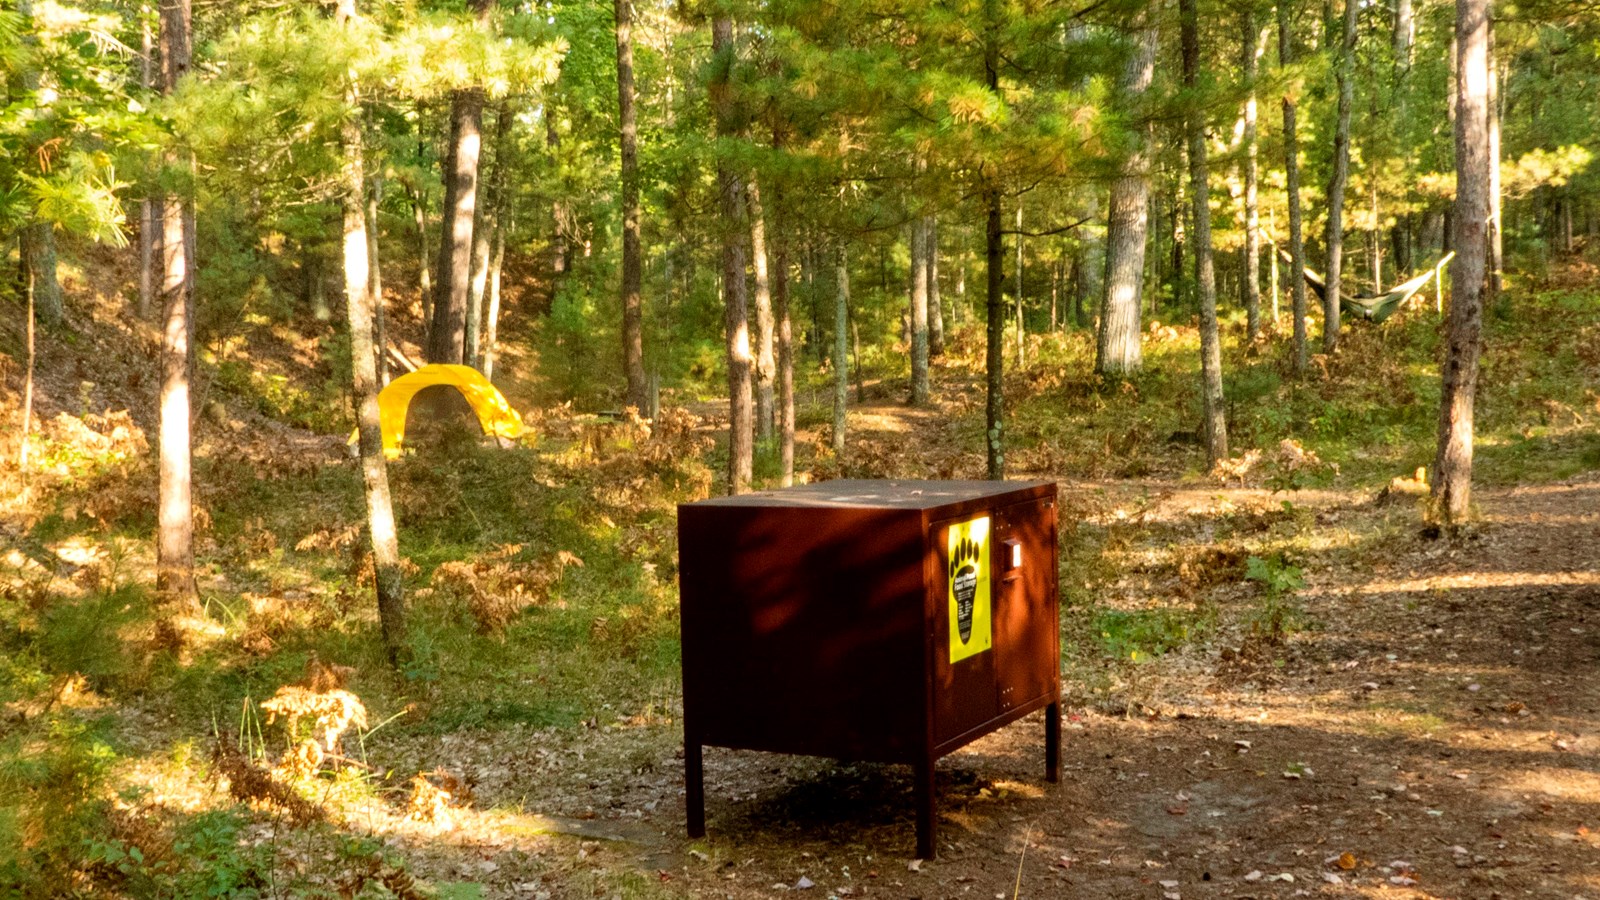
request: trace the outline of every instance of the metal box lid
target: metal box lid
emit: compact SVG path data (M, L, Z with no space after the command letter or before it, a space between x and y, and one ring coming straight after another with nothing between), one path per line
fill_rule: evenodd
M995 498L1028 499L1053 493L1054 483L1045 481L929 480L877 480L839 479L785 488L703 500L684 506L710 506L799 508L934 510L954 506L962 506Z

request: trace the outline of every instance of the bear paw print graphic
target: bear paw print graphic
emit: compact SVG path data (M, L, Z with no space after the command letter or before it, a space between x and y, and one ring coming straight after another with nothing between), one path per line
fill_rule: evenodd
M959 540L951 552L949 565L951 592L956 602L958 631L963 645L969 641L972 633L974 607L978 576L979 545L972 540L963 538Z

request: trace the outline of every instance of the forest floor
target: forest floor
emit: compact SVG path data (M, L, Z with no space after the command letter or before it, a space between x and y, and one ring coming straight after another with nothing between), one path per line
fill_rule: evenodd
M147 368L154 330L113 311L114 291L78 301L85 326L41 346L36 469L23 492L11 431L0 436L0 891L35 895L421 897L974 897L1600 897L1600 410L1600 269L1578 262L1508 315L1493 314L1480 409L1477 520L1456 534L1427 527L1415 467L1428 463L1437 396L1431 311L1414 309L1381 329L1352 327L1342 352L1301 383L1284 375L1281 344L1250 347L1229 333L1230 421L1239 455L1223 477L1199 473L1193 443L1192 328L1151 331L1143 379L1109 387L1085 377L1084 334L1036 336L1029 366L1007 377L1012 476L1059 482L1064 722L1062 781L1045 784L1040 717L1021 721L939 761L939 857L915 861L909 769L707 749L708 838L684 838L674 504L714 491L722 407L702 400L647 427L574 413L515 378L507 390L538 435L528 448L491 449L451 435L392 466L412 620L401 672L383 665L359 547L360 481L344 452L328 324L261 320L247 336L210 341L202 355L197 473L202 611L185 637L171 635L149 593L153 414ZM904 375L871 372L841 460L826 452L828 410L802 408L801 465L816 477L981 477L982 394L977 336L959 332L937 371L936 406L912 411L896 396ZM300 689L347 705L272 721L261 702ZM16 339L0 321L0 416L15 421ZM348 726L338 755L307 763L303 739L335 720ZM536 353L508 353L508 371L537 371Z
M940 856L915 863L909 771L901 767L853 764L708 749L709 838L689 843L682 836L681 734L669 723L581 733L557 755L506 776L507 758L527 759L503 739L453 745L455 771L498 771L498 791L477 790L480 804L512 803L557 817L552 828L576 835L565 850L584 865L637 872L666 895L765 897L797 890L829 897L1513 897L1600 897L1600 611L1600 479L1592 475L1555 484L1480 491L1481 524L1456 537L1427 536L1414 498L1376 500L1371 492L1316 491L1293 494L1294 516L1326 535L1293 602L1298 624L1271 638L1245 624L1256 601L1216 524L1226 520L1235 534L1263 534L1284 526L1284 494L1153 481L1113 485L1062 482L1064 509L1128 527L1127 555L1210 562L1217 569L1186 576L1211 590L1216 609L1204 639L1122 669L1110 684L1067 663L1064 774L1058 786L1043 783L1043 729L1036 715L947 757L939 764ZM1170 565L1153 565L1107 586L1130 595L1186 578ZM494 860L501 849L492 835L482 853Z

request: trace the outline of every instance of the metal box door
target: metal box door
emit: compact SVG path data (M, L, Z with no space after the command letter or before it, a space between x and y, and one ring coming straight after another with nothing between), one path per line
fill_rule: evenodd
M1059 633L1055 572L1056 522L1054 499L1039 499L1003 507L995 513L995 561L992 591L997 701L1000 714L1054 692L1056 686Z

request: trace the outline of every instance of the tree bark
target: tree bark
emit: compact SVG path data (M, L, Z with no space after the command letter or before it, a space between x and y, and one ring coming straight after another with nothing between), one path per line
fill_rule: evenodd
M1243 22L1244 52L1243 67L1245 79L1249 92L1244 105L1244 196L1245 230L1243 286L1243 299L1247 315L1247 340L1254 341L1260 330L1260 229L1258 195L1257 124L1258 112L1255 88L1258 75L1258 49L1260 37L1253 7L1247 7Z
M757 181L752 175L747 186L748 212L750 223L752 271L754 276L757 346L755 352L756 408L756 436L764 444L769 444L774 437L775 419L775 389L774 324L764 210Z
M728 477L729 494L740 494L749 490L753 471L752 351L749 330L744 238L747 227L743 181L732 159L721 153L716 164L720 203L726 350L730 400L730 431ZM739 132L731 79L734 56L732 19L724 15L713 20L714 73L709 86L710 100L719 139L735 138Z
M917 217L912 221L910 239L910 253L911 287L910 294L911 368L910 403L914 406L926 406L930 401L929 374L928 271L925 257L927 241L926 217Z
M847 420L848 388L848 341L850 288L847 250L842 241L838 249L835 270L836 279L833 354L834 379L832 446L836 456L844 452Z
M1002 198L998 172L980 171L985 209L986 323L986 407L985 440L987 478L1004 481L1004 399L1003 395L1005 308L1003 292L1003 269ZM997 102L1002 99L999 90L999 48L1000 12L998 0L983 0L985 85Z
M190 373L192 362L192 263L189 255L194 225L192 208L186 196L170 192L163 197L163 219L161 295L163 304L162 381L160 398L159 487L157 554L157 589L164 599L189 605L197 600L193 568L193 542ZM190 68L190 0L160 0L160 40L162 60L162 93L170 95ZM171 169L189 169L193 162L175 148L166 150L165 163Z
M1136 373L1142 368L1141 319L1144 268L1149 218L1148 152L1148 127L1141 124L1132 149L1111 187L1108 214L1105 286L1101 301L1100 321L1097 336L1096 372L1107 377L1120 377ZM1145 11L1133 53L1124 65L1117 89L1131 107L1139 107L1152 82L1158 35L1149 11Z
M1501 179L1499 167L1501 156L1501 106L1500 87L1502 73L1496 50L1492 21L1493 12L1491 4L1487 44L1489 74L1487 106L1487 133L1489 160L1489 212L1487 225L1489 232L1487 269L1488 277L1485 304L1492 303L1497 299L1503 287L1503 232Z
M376 371L380 389L389 383L389 362L386 350L388 329L383 286L381 274L379 238L379 211L381 203L383 182L381 176L375 176L368 180L365 202L367 253L369 269L368 288L372 298Z
M1481 349L1482 316L1486 285L1487 224L1491 211L1490 99L1492 71L1489 58L1491 24L1488 0L1457 0L1455 22L1457 111L1454 128L1457 187L1452 218L1453 242L1457 254L1451 265L1452 291L1446 334L1446 350L1441 370L1441 401L1436 462L1432 488L1433 513L1442 524L1455 526L1469 515L1472 472L1474 401Z
M794 368L794 354L790 307L789 240L787 230L787 218L783 195L774 189L773 206L774 229L772 285L777 344L778 427L780 458L780 485L786 487L793 484L795 427ZM776 150L778 141L775 136L774 143Z
M1338 98L1330 180L1326 194L1328 211L1325 234L1326 260L1326 289L1324 301L1324 327L1322 347L1324 353L1332 353L1337 349L1341 314L1340 301L1343 254L1343 209L1349 173L1350 150L1349 146L1354 86L1354 64L1359 0L1344 0L1342 36L1336 67Z
M424 330L424 347L429 343L427 336L431 331L433 307L432 302L433 297L431 271L432 263L429 252L426 219L426 195L420 187L414 191L408 186L407 192L412 201L414 221L416 231L419 273L419 291L422 303L422 322Z
M1229 456L1224 405L1218 318L1209 204L1209 182L1203 110L1190 108L1187 125L1194 224L1194 255L1200 306L1201 372L1205 446L1208 471ZM1192 92L1198 84L1199 54L1197 0L1180 0L1184 84Z
M156 201L148 195L140 201L139 230L140 277L136 316L142 320L149 318L155 292L154 264L156 249L156 234L159 223ZM148 5L140 5L139 12L141 35L140 84L141 89L148 90L152 87L155 57Z
M376 597L385 651L391 667L399 663L405 640L403 586L396 531L383 452L378 400L379 382L373 337L375 297L372 291L362 139L358 115L348 114L341 128L344 155L342 175L344 281L351 338L352 385L358 424L358 438L374 569ZM355 0L340 0L336 15L341 24L348 28L355 15ZM355 84L347 85L345 100L359 111L360 99Z
M634 84L631 0L614 0L616 67L618 85L620 168L622 212L622 259L621 282L623 365L626 383L626 404L644 412L649 406L648 387L644 369L643 332L641 213Z
M1016 239L1015 256L1016 264L1013 284L1015 300L1015 322L1017 349L1017 361L1019 369L1026 368L1026 338L1024 314L1024 290L1025 284L1023 222L1023 206L1019 197L1016 219Z
M473 240L477 203L482 114L484 95L477 87L455 90L451 98L451 133L444 174L445 188L442 228L434 290L433 315L427 356L428 362L460 364L465 358Z
M1292 302L1294 353L1294 373L1304 375L1310 362L1306 321L1308 309L1306 290L1303 274L1305 266L1297 134L1295 88L1291 87L1282 97L1283 126L1291 267L1289 279ZM1291 7L1288 0L1279 0L1277 10L1280 68L1287 70L1293 62Z
M502 305L502 273L506 242L506 233L511 227L508 206L506 212L499 219L494 230L488 279L488 308L485 326L486 328L482 351L482 371L486 379L492 379L497 352L498 328Z
M937 217L929 215L925 220L925 233L924 259L927 270L927 281L929 320L929 357L936 358L944 354L944 321L938 271L938 236Z

